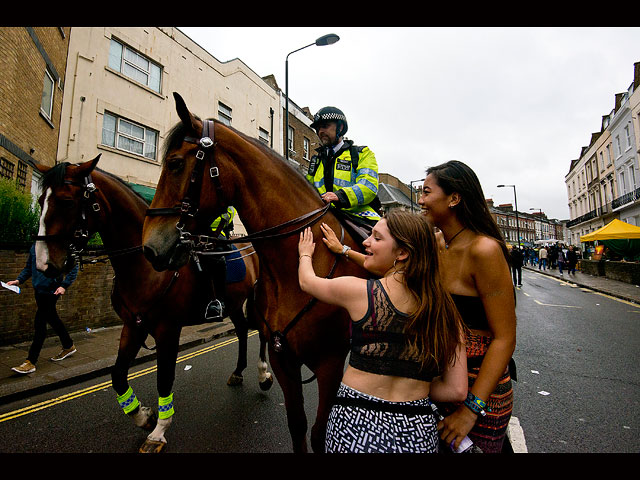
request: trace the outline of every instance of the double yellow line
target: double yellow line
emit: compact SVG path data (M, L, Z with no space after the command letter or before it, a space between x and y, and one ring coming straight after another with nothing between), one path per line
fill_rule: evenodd
M101 390L111 388L111 381L107 381L90 387L67 394L27 407L0 415L0 423L42 410ZM183 362L198 356L229 345L238 341L237 337L232 338L194 352L177 358L177 363ZM126 377L131 380L157 371L157 366L153 366L130 374ZM258 333L253 331L247 335L250 337Z

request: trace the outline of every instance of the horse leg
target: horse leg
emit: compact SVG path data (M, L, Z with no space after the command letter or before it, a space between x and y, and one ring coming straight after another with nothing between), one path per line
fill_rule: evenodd
M312 427L311 432L311 446L314 453L325 453L326 432L329 415L343 375L345 357L341 356L337 356L329 358L324 358L318 365L315 372L318 384L318 405L315 423Z
M149 435L139 450L140 453L161 453L167 445L165 434L172 422L174 413L172 388L175 378L175 372L179 343L180 327L176 325L160 325L157 330L156 338L157 352L157 386L159 398L158 403L158 420L155 428Z
M243 377L242 373L247 365L247 354L248 332L247 320L242 312L241 308L231 313L230 318L234 326L238 340L238 356L236 369L232 373L227 382L227 385L232 386L242 385Z
M269 354L272 367L284 394L288 428L291 436L294 453L308 453L306 437L307 425L306 414L304 408L304 401L302 383L301 365L291 359L287 359L285 355L276 353L269 347Z
M141 330L126 323L125 323L121 332L120 343L117 358L111 374L112 380L112 385L117 395L118 402L125 414L129 416L137 426L146 430L152 430L156 424L156 418L153 410L149 407L143 406L133 391L127 380L128 373L130 366L138 353L146 336Z
M261 331L259 331L260 347L260 357L258 363L258 375L259 385L262 391L266 391L270 389L273 384L273 378L272 374L268 370L268 366L266 356L266 351L267 343Z

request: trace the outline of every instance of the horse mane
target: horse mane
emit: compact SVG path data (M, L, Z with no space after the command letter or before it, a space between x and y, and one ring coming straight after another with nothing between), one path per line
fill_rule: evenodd
M69 162L63 162L56 165L43 174L40 183L43 190L50 188L54 188L62 186L64 183L67 167L71 165ZM94 170L116 181L135 196L141 200L147 205L149 204L145 198L137 192L131 188L131 186L119 177L96 167Z

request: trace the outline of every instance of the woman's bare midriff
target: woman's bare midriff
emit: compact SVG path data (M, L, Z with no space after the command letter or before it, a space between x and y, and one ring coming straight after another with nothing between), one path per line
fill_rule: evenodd
M342 381L347 386L366 394L389 401L396 402L402 402L413 401L429 397L430 386L430 382L423 381L404 377L381 375L367 372L348 366L344 374Z

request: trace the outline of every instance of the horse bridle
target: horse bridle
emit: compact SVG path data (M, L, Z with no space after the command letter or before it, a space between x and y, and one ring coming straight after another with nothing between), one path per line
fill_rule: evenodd
M74 260L80 260L81 254L86 247L89 240L88 215L88 211L96 212L100 211L100 206L95 197L94 193L97 189L89 174L83 178L81 183L70 180L63 180L64 184L73 185L78 186L83 189L80 212L80 221L78 227L72 235L53 234L33 236L35 240L43 241L55 239L69 240L68 248L70 257Z
M186 221L190 218L194 218L198 212L203 178L206 164L209 163L209 175L212 181L221 204L225 205L219 169L215 161L214 121L204 119L201 139L185 135L184 141L200 146L196 153L196 162L192 170L186 194L180 203L172 207L156 208L149 208L146 213L147 216L181 216L175 228L180 232L180 243L190 245L191 249L195 249L197 245L208 245L222 243L226 244L237 243L248 243L257 241L282 237L298 233L314 223L328 211L330 204L324 206L306 214L286 222L249 235L227 239L218 238L217 235L210 236L193 234L185 230ZM273 233L285 227L310 219L310 220L292 231ZM318 214L321 214L316 218L311 218Z

